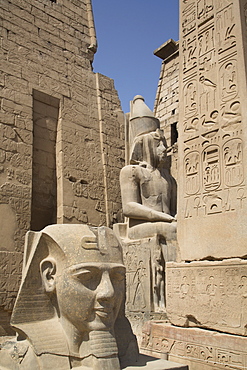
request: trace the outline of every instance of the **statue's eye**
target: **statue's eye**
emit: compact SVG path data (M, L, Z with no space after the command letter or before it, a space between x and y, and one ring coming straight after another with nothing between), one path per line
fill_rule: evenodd
M88 268L84 268L77 271L73 274L73 277L80 281L80 282L88 288L91 289L95 289L99 283L101 278L101 272L99 269L92 267Z
M111 280L114 281L114 280L117 281L123 281L125 278L125 269L123 268L115 268L117 269L113 269L111 273Z
M76 273L72 275L78 279L83 282L83 281L87 281L91 279L92 277L92 271L90 270L84 269L84 270L76 272Z

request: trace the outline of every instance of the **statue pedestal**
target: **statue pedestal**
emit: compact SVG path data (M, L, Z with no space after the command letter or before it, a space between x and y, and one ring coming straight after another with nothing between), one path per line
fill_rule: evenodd
M127 238L127 224L114 224L114 231L122 245L124 261L126 268L126 315L131 323L132 328L140 345L143 325L146 321L153 320L160 320L167 321L165 295L165 262L173 260L174 256L175 246L170 240L165 241L157 235L151 237L138 239L131 239Z
M190 370L223 370L227 368L232 369L247 370L247 338L230 334L220 333L215 331L196 328L183 328L174 326L170 324L159 322L147 322L143 329L143 338L140 350L147 355L163 358L167 355L169 360L188 365Z

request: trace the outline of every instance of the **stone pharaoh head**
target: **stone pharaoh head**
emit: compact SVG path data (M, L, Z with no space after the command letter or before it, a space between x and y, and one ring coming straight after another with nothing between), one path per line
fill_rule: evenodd
M134 141L130 160L130 164L134 164L147 163L151 165L152 167L156 168L161 163L166 161L167 157L167 145L166 140L163 133L163 130L157 129L156 131L141 135L136 137Z
M111 229L105 227L95 228L84 225L71 225L54 225L48 226L39 232L28 232L26 238L22 281L12 316L11 323L19 333L30 341L36 354L50 353L83 358L85 354L81 352L73 353L74 349L68 343L76 336L80 338L78 342L89 342L91 332L111 333L113 338L118 329L116 323L124 319L123 306L125 287L125 269L123 262L121 248ZM115 348L117 340L118 351L124 351L116 334ZM82 346L88 355L93 354L89 349Z
M145 163L145 162L155 168L162 162L166 161L167 145L163 130L160 129L160 123L159 121L145 103L143 97L139 95L136 95L131 103L131 110L129 118L129 126L128 130L129 144L129 160L130 164L136 164Z

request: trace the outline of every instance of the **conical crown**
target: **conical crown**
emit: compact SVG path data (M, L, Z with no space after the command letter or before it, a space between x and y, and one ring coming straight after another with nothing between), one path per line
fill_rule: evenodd
M130 114L130 138L132 138L132 143L134 139L134 138L142 134L148 133L154 131L158 128L160 128L160 124L159 120L155 117L153 113L145 103L145 101L143 97L139 95L138 95L134 97L133 101L131 101L130 106L131 109Z
M160 124L159 120L155 117L153 113L145 103L144 97L137 95L130 103L130 111L128 125L126 134L127 140L126 146L127 158L127 162L129 163L130 158L133 145L135 138L143 134L151 132L156 131L157 128L160 128Z

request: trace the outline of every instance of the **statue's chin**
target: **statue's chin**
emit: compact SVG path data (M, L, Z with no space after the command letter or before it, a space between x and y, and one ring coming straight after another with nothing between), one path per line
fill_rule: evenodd
M113 321L112 314L110 315L103 312L98 312L100 313L96 313L95 318L94 320L88 323L88 330L91 331L110 331L114 326L115 319Z

